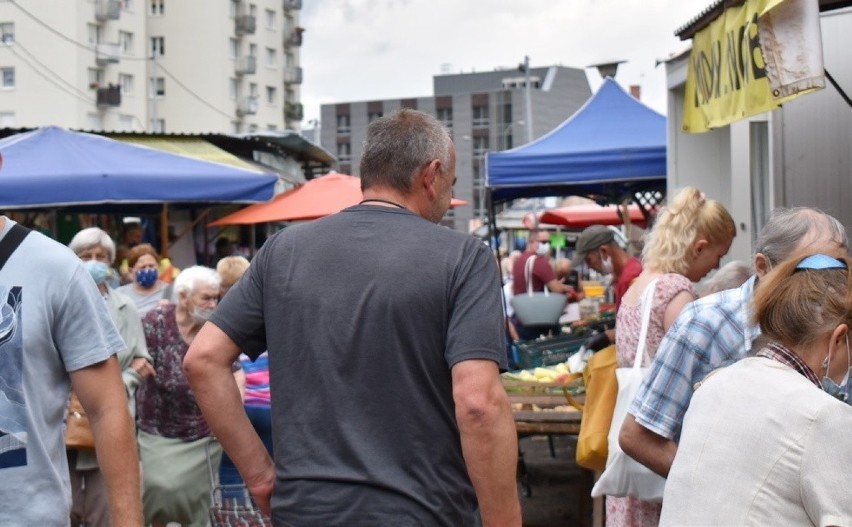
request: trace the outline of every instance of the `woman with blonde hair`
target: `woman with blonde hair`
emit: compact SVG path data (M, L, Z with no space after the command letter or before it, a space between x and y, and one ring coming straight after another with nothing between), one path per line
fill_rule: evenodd
M696 389L684 418L680 442L666 483L661 525L848 525L852 515L852 501L848 497L852 462L852 407L845 403L850 365L849 328L852 323L852 286L848 259L818 254L784 261L759 280L755 290L752 313L762 332L757 354L710 373Z
M642 297L647 287L651 304L643 364L649 364L664 334L685 305L698 297L694 284L718 266L720 261L728 252L736 231L735 223L725 207L716 201L709 199L697 188L687 187L678 192L659 213L653 226L647 235L642 256L643 271L634 281L623 297L616 321L616 354L619 367L633 366L639 344L639 335L642 324ZM622 498L607 496L606 522L607 526L641 526L656 525L659 520L661 504L644 502L632 497Z

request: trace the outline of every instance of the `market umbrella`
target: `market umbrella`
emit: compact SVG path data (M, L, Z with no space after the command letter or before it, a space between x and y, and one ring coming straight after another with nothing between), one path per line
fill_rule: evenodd
M602 206L594 204L581 205L551 209L544 211L539 218L539 223L565 226L571 228L582 229L594 224L605 225L622 225L624 221L619 206L615 205ZM632 204L627 206L630 222L643 228L646 223L646 219L638 205Z
M298 187L280 194L268 202L254 204L208 224L208 227L231 225L243 225L273 222L311 220L334 214L345 208L355 205L363 199L361 188L360 178L338 173L331 173L309 181ZM467 205L466 201L453 198L451 206Z

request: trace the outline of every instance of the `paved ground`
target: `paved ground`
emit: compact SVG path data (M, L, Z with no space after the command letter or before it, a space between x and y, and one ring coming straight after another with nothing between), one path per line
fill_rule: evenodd
M576 439L565 436L553 436L553 442L555 457L552 457L547 438L543 436L534 436L521 439L520 443L528 473L530 496L521 495L521 502L524 527L561 527L582 525L581 517L584 513L581 506L583 473L574 463L575 452L574 448Z

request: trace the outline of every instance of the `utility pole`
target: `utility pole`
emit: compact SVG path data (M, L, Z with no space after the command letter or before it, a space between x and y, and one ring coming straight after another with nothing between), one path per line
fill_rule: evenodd
M523 64L518 67L525 75L525 112L527 135L527 143L532 142L533 138L533 129L531 101L531 86L529 61L529 57L525 55Z

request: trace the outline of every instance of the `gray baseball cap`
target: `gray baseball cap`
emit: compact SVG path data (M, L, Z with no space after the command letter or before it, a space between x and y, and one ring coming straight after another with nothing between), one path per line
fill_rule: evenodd
M572 260L572 268L576 268L583 263L586 254L597 249L603 245L610 243L614 240L614 234L612 230L602 225L592 225L583 230L576 243L576 248L574 256Z

